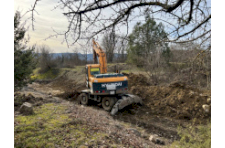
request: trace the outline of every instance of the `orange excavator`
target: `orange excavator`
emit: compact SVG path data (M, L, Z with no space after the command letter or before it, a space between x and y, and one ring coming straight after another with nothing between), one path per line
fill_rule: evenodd
M133 103L138 103L142 104L142 99L137 96L130 94L128 94L128 78L122 74L118 73L107 73L107 64L106 55L102 48L101 48L97 42L93 39L93 54L94 64L87 64L85 73L86 73L86 85L87 89L83 90L81 94L80 103L84 105L87 105L90 99L99 102L106 111L111 111L111 115L115 115L118 111L119 110Z

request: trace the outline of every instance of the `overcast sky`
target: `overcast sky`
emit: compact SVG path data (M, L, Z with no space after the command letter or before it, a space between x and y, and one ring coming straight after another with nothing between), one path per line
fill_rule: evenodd
M55 34L53 30L57 31L58 32L62 32L66 30L68 25L68 22L65 16L62 15L63 11L60 9L55 9L53 8L57 5L57 1L53 0L46 0L42 1L38 1L36 8L37 13L35 13L35 21L34 26L35 30L34 31L32 30L31 21L27 18L31 17L31 13L27 13L27 14L23 16L22 21L28 20L25 26L29 28L27 32L28 33L30 37L30 41L28 45L31 46L34 44L39 45L44 45L42 44L49 46L51 50L51 52L57 53L66 52L73 52L74 48L79 46L77 45L73 46L75 47L70 47L68 48L66 42L62 43L64 38L64 36L60 36L51 38L48 38L50 35L54 35ZM31 8L34 4L35 0L15 0L14 3L14 12L19 11L23 14L29 10L31 9ZM129 32L131 32L135 22L134 22L130 24ZM100 41L101 35L98 39L99 43ZM49 39L45 40L47 38Z
M30 37L30 41L29 44L30 46L34 44L40 45L44 44L49 46L51 48L52 52L58 53L63 52L73 52L74 47L68 48L65 42L62 45L63 37L64 36L59 36L56 38L52 38L45 40L47 38L51 35L55 34L54 33L53 29L59 32L65 31L67 27L67 21L66 17L64 17L61 10L59 9L51 10L57 5L57 1L51 0L45 0L43 1L39 1L37 6L36 9L38 13L39 14L35 14L35 29L34 31L32 30L31 21L28 21L26 26L29 27L28 33ZM31 5L33 5L35 0L15 0L14 3L14 12L18 10L23 14L31 8ZM32 15L29 13L22 18L22 22L23 21L30 17Z
M39 14L35 13L35 21L34 25L35 29L34 32L32 29L31 22L30 18L29 20L26 24L27 27L29 27L27 33L30 37L30 41L28 45L32 46L33 44L40 45L44 44L45 45L49 46L51 50L51 52L59 53L64 52L73 52L74 48L79 46L76 43L74 47L67 48L67 43L63 42L64 38L64 36L53 37L46 40L44 40L50 36L56 34L53 30L53 28L56 32L61 33L65 32L67 30L68 22L66 17L62 14L64 12L60 9L54 9L58 2L55 0L41 0L43 1L38 1L37 5L35 9L38 13ZM18 10L19 11L23 14L29 10L31 9L31 8L34 4L35 0L15 0L14 3L14 12ZM139 17L134 21L130 23L129 24L129 33L132 31L133 27L136 23L137 21L144 20L144 18L143 17ZM30 17L31 17L31 13L27 13L27 14L23 16L22 21L24 21ZM125 26L121 27L118 28L123 31L122 33L126 34L126 30ZM101 35L99 35L95 37L100 44L101 44ZM106 11L105 10L104 15L110 15L110 11ZM211 7L211 1L207 0L209 6L210 5ZM134 13L138 14L138 10L136 10L132 13ZM167 26L167 32L169 28ZM157 17L157 15L154 16Z

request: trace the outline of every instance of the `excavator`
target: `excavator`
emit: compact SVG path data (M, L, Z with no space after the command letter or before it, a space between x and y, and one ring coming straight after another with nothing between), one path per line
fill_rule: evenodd
M137 96L130 94L128 94L128 77L120 73L119 74L117 69L115 73L107 73L107 64L106 55L104 51L97 42L93 39L93 56L94 64L87 64L85 68L86 82L86 89L82 90L80 96L80 103L84 105L88 104L89 100L93 100L99 102L102 106L104 110L108 111L112 114L110 115L115 115L118 111L129 105L133 103L137 103L142 104L142 99Z

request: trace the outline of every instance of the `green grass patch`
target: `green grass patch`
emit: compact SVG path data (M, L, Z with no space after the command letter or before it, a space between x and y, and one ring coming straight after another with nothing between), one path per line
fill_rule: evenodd
M54 79L55 78L63 72L59 69L51 69L44 73L40 73L38 72L40 68L38 68L34 70L32 76L31 74L31 79L34 80L39 79L37 80L50 79Z
M82 70L83 68L84 70L84 66L77 66L74 68L65 68L53 69L46 71L48 72L43 73L39 73L40 68L36 68L33 72L34 73L30 76L31 80L41 80L48 79L52 79L56 78L56 77L61 75L62 74L66 72L64 71L74 71L81 72Z
M191 126L185 129L179 127L178 129L178 133L181 138L180 141L176 141L169 147L174 148L211 148L211 123L206 124L208 125L203 125L195 127Z
M95 144L97 140L105 136L105 134L96 132L89 133L90 128L89 128L84 120L82 120L71 118L69 116L65 111L68 107L61 104L50 104L45 104L39 107L35 107L34 110L35 114L30 116L19 116L15 117L15 121L17 124L14 128L14 146L17 147L55 147L56 145L60 147L67 147L71 146L74 147L88 143L91 139L93 144Z
M81 72L83 68L84 70L85 66L76 66L73 68L61 68L62 71L66 71L66 70L70 71L74 71Z

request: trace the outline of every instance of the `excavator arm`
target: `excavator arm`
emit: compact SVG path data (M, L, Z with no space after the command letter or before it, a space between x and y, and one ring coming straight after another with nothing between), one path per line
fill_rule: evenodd
M100 73L102 74L107 73L107 64L106 55L105 53L97 42L95 42L94 38L93 41L93 56L94 62L95 64L99 63L100 65ZM97 56L98 58L98 63L97 60Z

